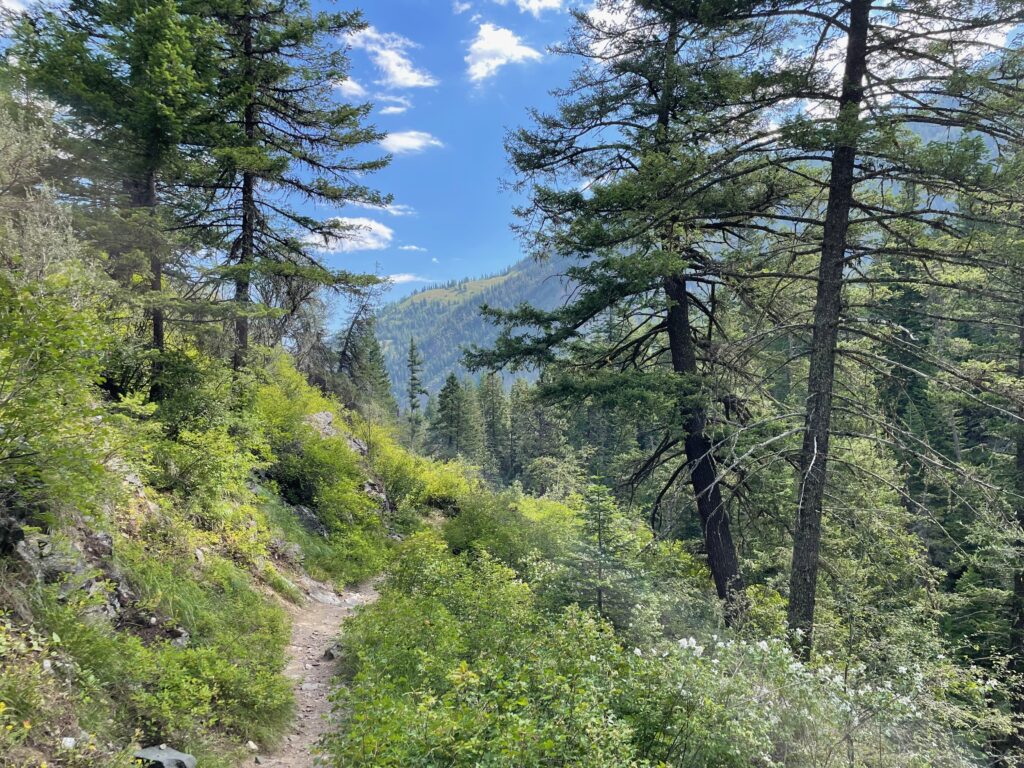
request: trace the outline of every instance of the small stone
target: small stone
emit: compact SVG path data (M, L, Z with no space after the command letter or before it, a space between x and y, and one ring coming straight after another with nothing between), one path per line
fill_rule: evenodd
M65 750L72 750L76 748L77 742L76 738L70 737L63 737L61 740L61 748Z
M154 768L158 766L162 768L196 768L196 760L194 756L171 749L166 744L162 744L158 747L151 747L137 751L133 755L145 765Z
M254 752L258 750L258 745L254 742L250 740L245 745L247 749Z
M258 765L262 764L263 762L261 756L257 755L254 758L254 763Z
M201 548L196 548L194 553L196 561L199 565L203 565L205 562L205 554Z

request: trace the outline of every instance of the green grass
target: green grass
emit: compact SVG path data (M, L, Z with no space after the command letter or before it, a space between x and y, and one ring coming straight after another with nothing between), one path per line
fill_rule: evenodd
M330 534L326 537L310 532L296 517L292 509L276 496L265 491L260 494L259 508L265 515L270 525L287 542L298 546L302 554L302 567L312 578L330 582L341 587L359 582L380 571L388 559L390 546L382 530L363 531L358 529Z

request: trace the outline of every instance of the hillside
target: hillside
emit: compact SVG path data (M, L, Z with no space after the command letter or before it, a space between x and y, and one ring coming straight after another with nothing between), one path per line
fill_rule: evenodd
M382 308L378 317L377 332L384 352L386 365L397 396L403 399L407 384L406 356L410 337L414 338L424 357L423 383L431 395L439 390L449 372L466 373L461 364L463 351L470 343L485 347L496 338L497 330L479 311L484 304L500 308L510 308L524 302L543 308L555 307L567 296L567 282L562 276L566 262L557 260L541 263L525 258L500 274L429 287Z
M332 7L289 0L204 3L92 0L65 4L6 2L0 83L0 768L1024 768L1024 2L676 2L527 0L438 4L412 0ZM380 293L425 267L472 253L453 278L380 308ZM517 261L491 244L511 227L555 259ZM466 355L508 373L465 371Z

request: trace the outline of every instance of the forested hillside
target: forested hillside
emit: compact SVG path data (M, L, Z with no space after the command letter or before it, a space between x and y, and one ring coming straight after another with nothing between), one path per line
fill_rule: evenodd
M378 74L433 89L440 81L412 64L413 41L373 28L357 10L318 11L300 0L95 0L6 11L0 103L0 768L410 768L1021 768L1024 753L1024 2L985 0L886 2L599 0L564 17L568 32L550 53L576 68L544 109L527 110L505 143L520 201L516 228L530 257L497 276L427 289L377 313L383 280L349 268L368 230L338 209L400 215L378 173L428 141L416 131L389 137L371 125L372 95L403 115L412 103L351 79L352 51L365 51ZM452 11L485 35L455 59L483 100L482 81L514 62L494 59L508 43L522 65L546 57L458 4ZM490 4L546 23L562 4ZM377 252L392 231L377 221Z
M501 309L510 309L524 303L546 309L555 308L568 294L570 286L564 275L567 262L559 258L539 262L525 260L494 276L464 280L423 289L399 301L383 306L378 313L377 330L396 397L401 397L408 389L407 355L410 339L414 340L423 356L422 385L430 395L439 392L449 372L456 371L463 375L462 356L471 345L490 345L497 337L497 328L480 314L480 308L485 305Z

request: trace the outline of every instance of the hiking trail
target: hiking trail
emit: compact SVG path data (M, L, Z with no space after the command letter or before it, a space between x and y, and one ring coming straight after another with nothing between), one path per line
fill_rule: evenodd
M330 729L331 707L329 696L338 661L327 652L335 647L343 620L352 614L357 606L374 602L378 595L371 581L339 593L331 586L303 576L297 583L305 594L304 603L289 608L292 620L292 630L285 676L293 682L295 693L295 717L289 732L275 751L267 754L257 753L252 760L266 768L313 768L317 763L316 748L320 738Z

